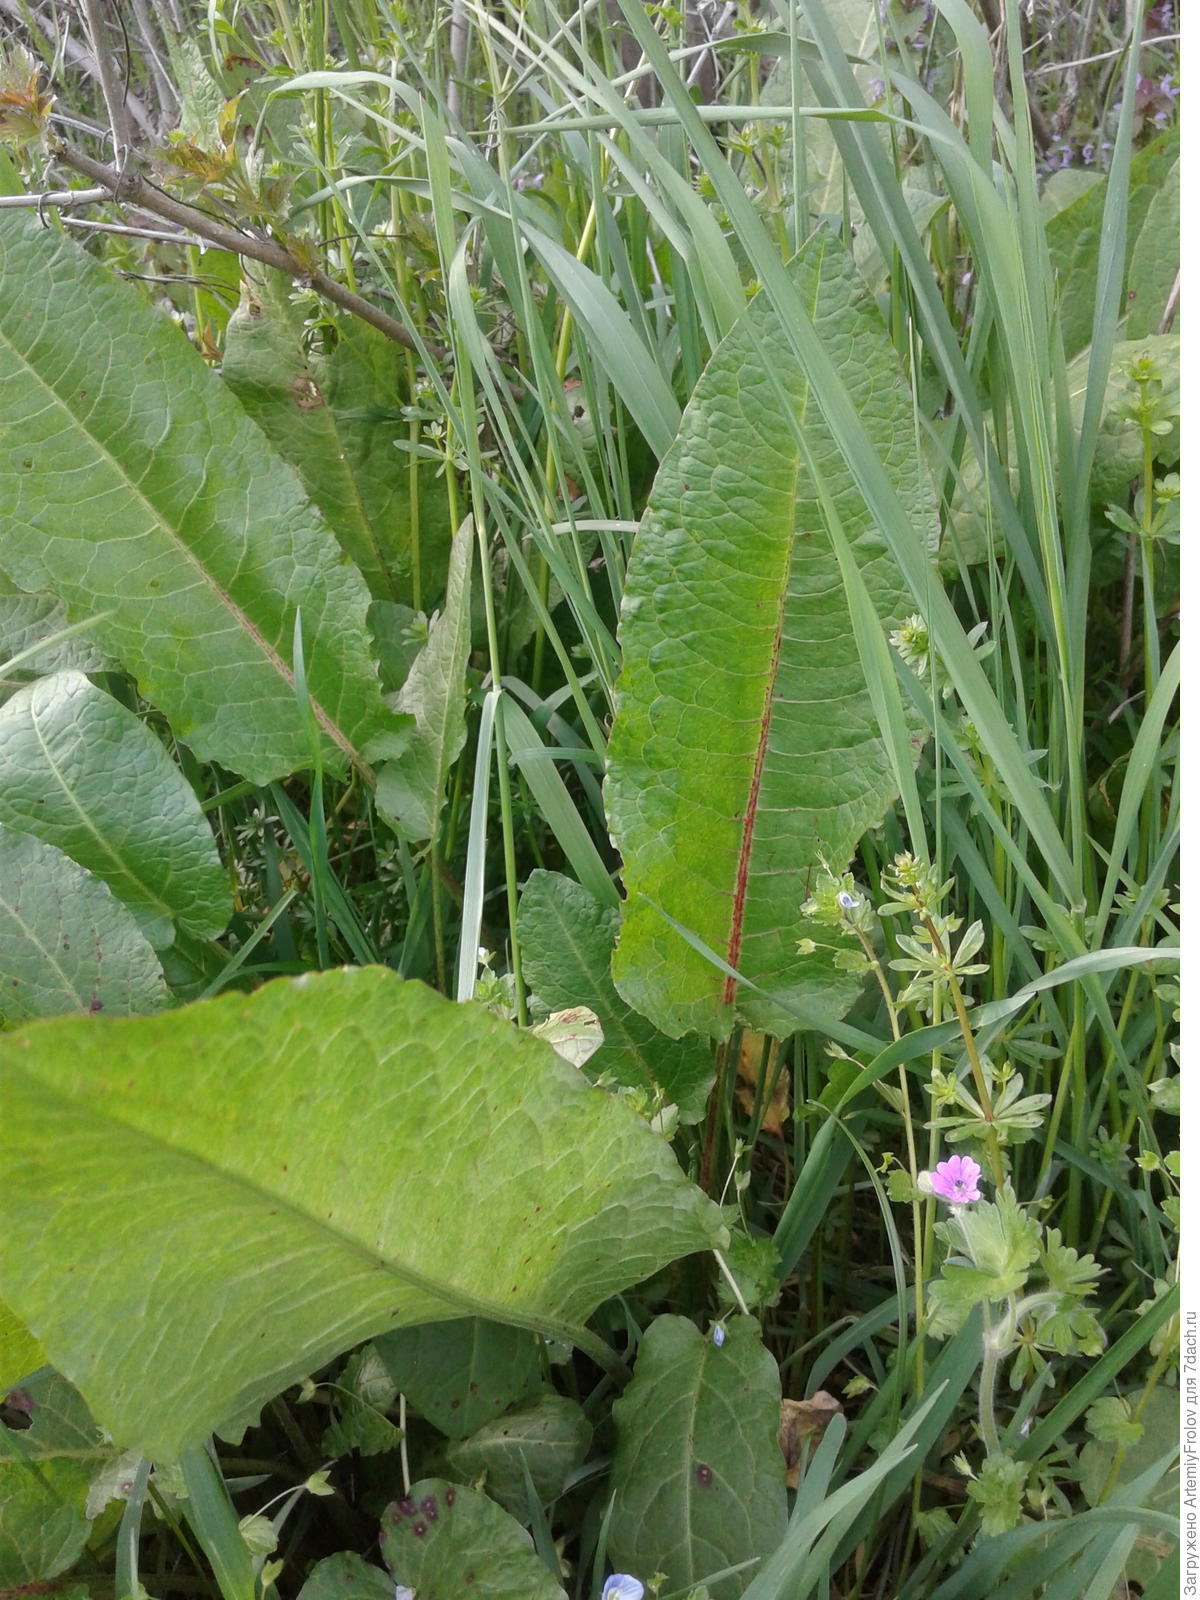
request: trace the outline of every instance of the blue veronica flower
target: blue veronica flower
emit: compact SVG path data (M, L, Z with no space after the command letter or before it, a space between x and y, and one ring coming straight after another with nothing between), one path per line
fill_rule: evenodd
M643 1584L633 1576L625 1574L613 1574L606 1580L601 1595L601 1600L642 1600L645 1592Z

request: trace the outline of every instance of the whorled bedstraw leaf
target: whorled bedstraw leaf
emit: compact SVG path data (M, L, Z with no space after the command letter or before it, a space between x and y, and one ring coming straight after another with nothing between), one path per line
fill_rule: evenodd
M412 1485L407 1495L388 1506L382 1522L381 1545L383 1557L397 1582L423 1600L522 1600L565 1600L564 1591L535 1552L532 1539L518 1523L487 1496L441 1479L424 1479Z
M133 914L147 940L158 946L171 944L175 924L200 938L214 937L224 928L231 912L230 890L212 835L193 790L153 733L134 715L78 671L61 671L17 691L0 709L0 822L54 845L105 883Z
M651 1091L660 1090L667 1101L678 1105L682 1121L694 1122L703 1116L713 1079L712 1048L709 1039L696 1035L670 1039L622 999L611 980L610 965L619 923L618 910L600 905L585 887L562 874L536 869L526 882L519 904L518 927L525 980L543 1002L554 1008L585 1005L595 1012L603 1033L603 1044L588 1060L586 1071L593 1080L608 1078L621 1085Z
M579 1328L601 1302L685 1254L724 1242L719 1210L686 1180L670 1150L626 1107L593 1089L545 1045L472 1003L455 1004L377 967L304 975L149 1018L54 1020L0 1036L0 1121L5 1131L5 1180L0 1186L0 1295L42 1340L50 1360L82 1391L98 1421L118 1444L166 1461L354 1345L387 1329L477 1315L552 1337L589 1341Z
M328 767L365 766L368 746L380 750L397 726L380 695L366 632L367 588L305 495L298 478L170 321L76 244L12 210L0 216L0 563L20 589L60 597L73 619L105 615L88 632L98 647L119 659L200 759L216 761L260 784L311 764L308 724L296 696L292 662L296 615L300 611L308 688Z
M106 886L54 846L0 825L0 1018L10 1024L80 1012L110 1016L124 1016L155 1012L166 1004L167 991L159 961L132 914Z
M608 1553L615 1567L630 1573L666 1572L668 1591L708 1580L714 1600L736 1600L754 1576L753 1567L713 1583L712 1575L738 1563L769 1556L782 1539L787 1522L784 1458L779 1446L780 1383L777 1365L763 1344L757 1322L744 1316L728 1319L720 1348L684 1317L660 1316L648 1327L639 1346L634 1379L612 1408L618 1440L610 1477L615 1499L609 1524Z
M913 609L905 586L765 295L754 302L712 356L690 401L675 443L660 467L634 546L621 613L622 661L605 791L610 830L624 861L625 899L613 973L620 994L665 1032L726 1036L738 1021L781 1037L795 1031L797 1005L841 1014L859 991L861 979L837 969L833 956L846 939L799 916L824 861L838 874L896 796L896 781L875 715L821 495L805 461L814 462L884 631ZM917 439L911 395L877 309L839 240L822 231L796 258L795 281L913 525L932 548L938 517ZM672 926L668 917L766 993L738 984ZM801 956L796 944L808 935L816 948Z

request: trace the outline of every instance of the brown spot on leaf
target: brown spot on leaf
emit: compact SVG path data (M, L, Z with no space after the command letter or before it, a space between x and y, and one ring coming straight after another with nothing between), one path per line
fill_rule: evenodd
M298 409L306 411L322 407L325 403L323 394L317 384L310 376L299 374L290 379L288 385L294 402Z

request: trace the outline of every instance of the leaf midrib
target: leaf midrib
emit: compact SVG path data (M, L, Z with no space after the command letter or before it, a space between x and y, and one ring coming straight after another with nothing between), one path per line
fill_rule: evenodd
M0 339L40 390L69 417L75 428L89 440L133 498L144 507L157 527L198 574L207 588L261 655L270 669L280 676L294 696L296 688L294 673L253 621L203 564L171 524L125 470L109 448L84 422L55 386L43 377L5 331L0 330ZM309 700L318 723L330 738L355 766L362 768L362 761L352 742L310 692Z
M84 809L66 780L43 734L39 719L38 708L30 696L30 723L48 766L82 825L103 855L114 864L120 877L135 885L169 923L173 923L173 909L126 862L107 841Z
M183 1160L239 1190L274 1213L285 1211L295 1220L311 1228L319 1237L324 1236L373 1269L381 1266L390 1276L452 1307L459 1306L467 1314L521 1328L574 1345L580 1329L570 1322L533 1313L521 1313L514 1307L500 1305L452 1285L442 1284L416 1269L382 1255L325 1218L317 1216L283 1193L271 1190L243 1174L232 1171L193 1149L171 1142L167 1137L140 1127L111 1111L105 1111L52 1086L31 1070L14 1064L8 1070L70 1111L83 1112L92 1120L150 1142L172 1157Z

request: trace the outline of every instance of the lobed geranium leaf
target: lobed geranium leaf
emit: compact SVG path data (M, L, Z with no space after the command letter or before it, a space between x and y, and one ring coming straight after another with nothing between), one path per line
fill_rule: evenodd
M474 1004L455 1004L379 968L330 971L128 1022L56 1020L0 1037L0 1118L5 1130L6 1179L0 1187L0 1294L43 1342L50 1360L82 1391L98 1421L118 1443L167 1461L348 1348L387 1329L473 1314L588 1344L578 1327L602 1301L681 1255L724 1240L718 1209L685 1179L669 1149L628 1109L592 1088L546 1046Z

